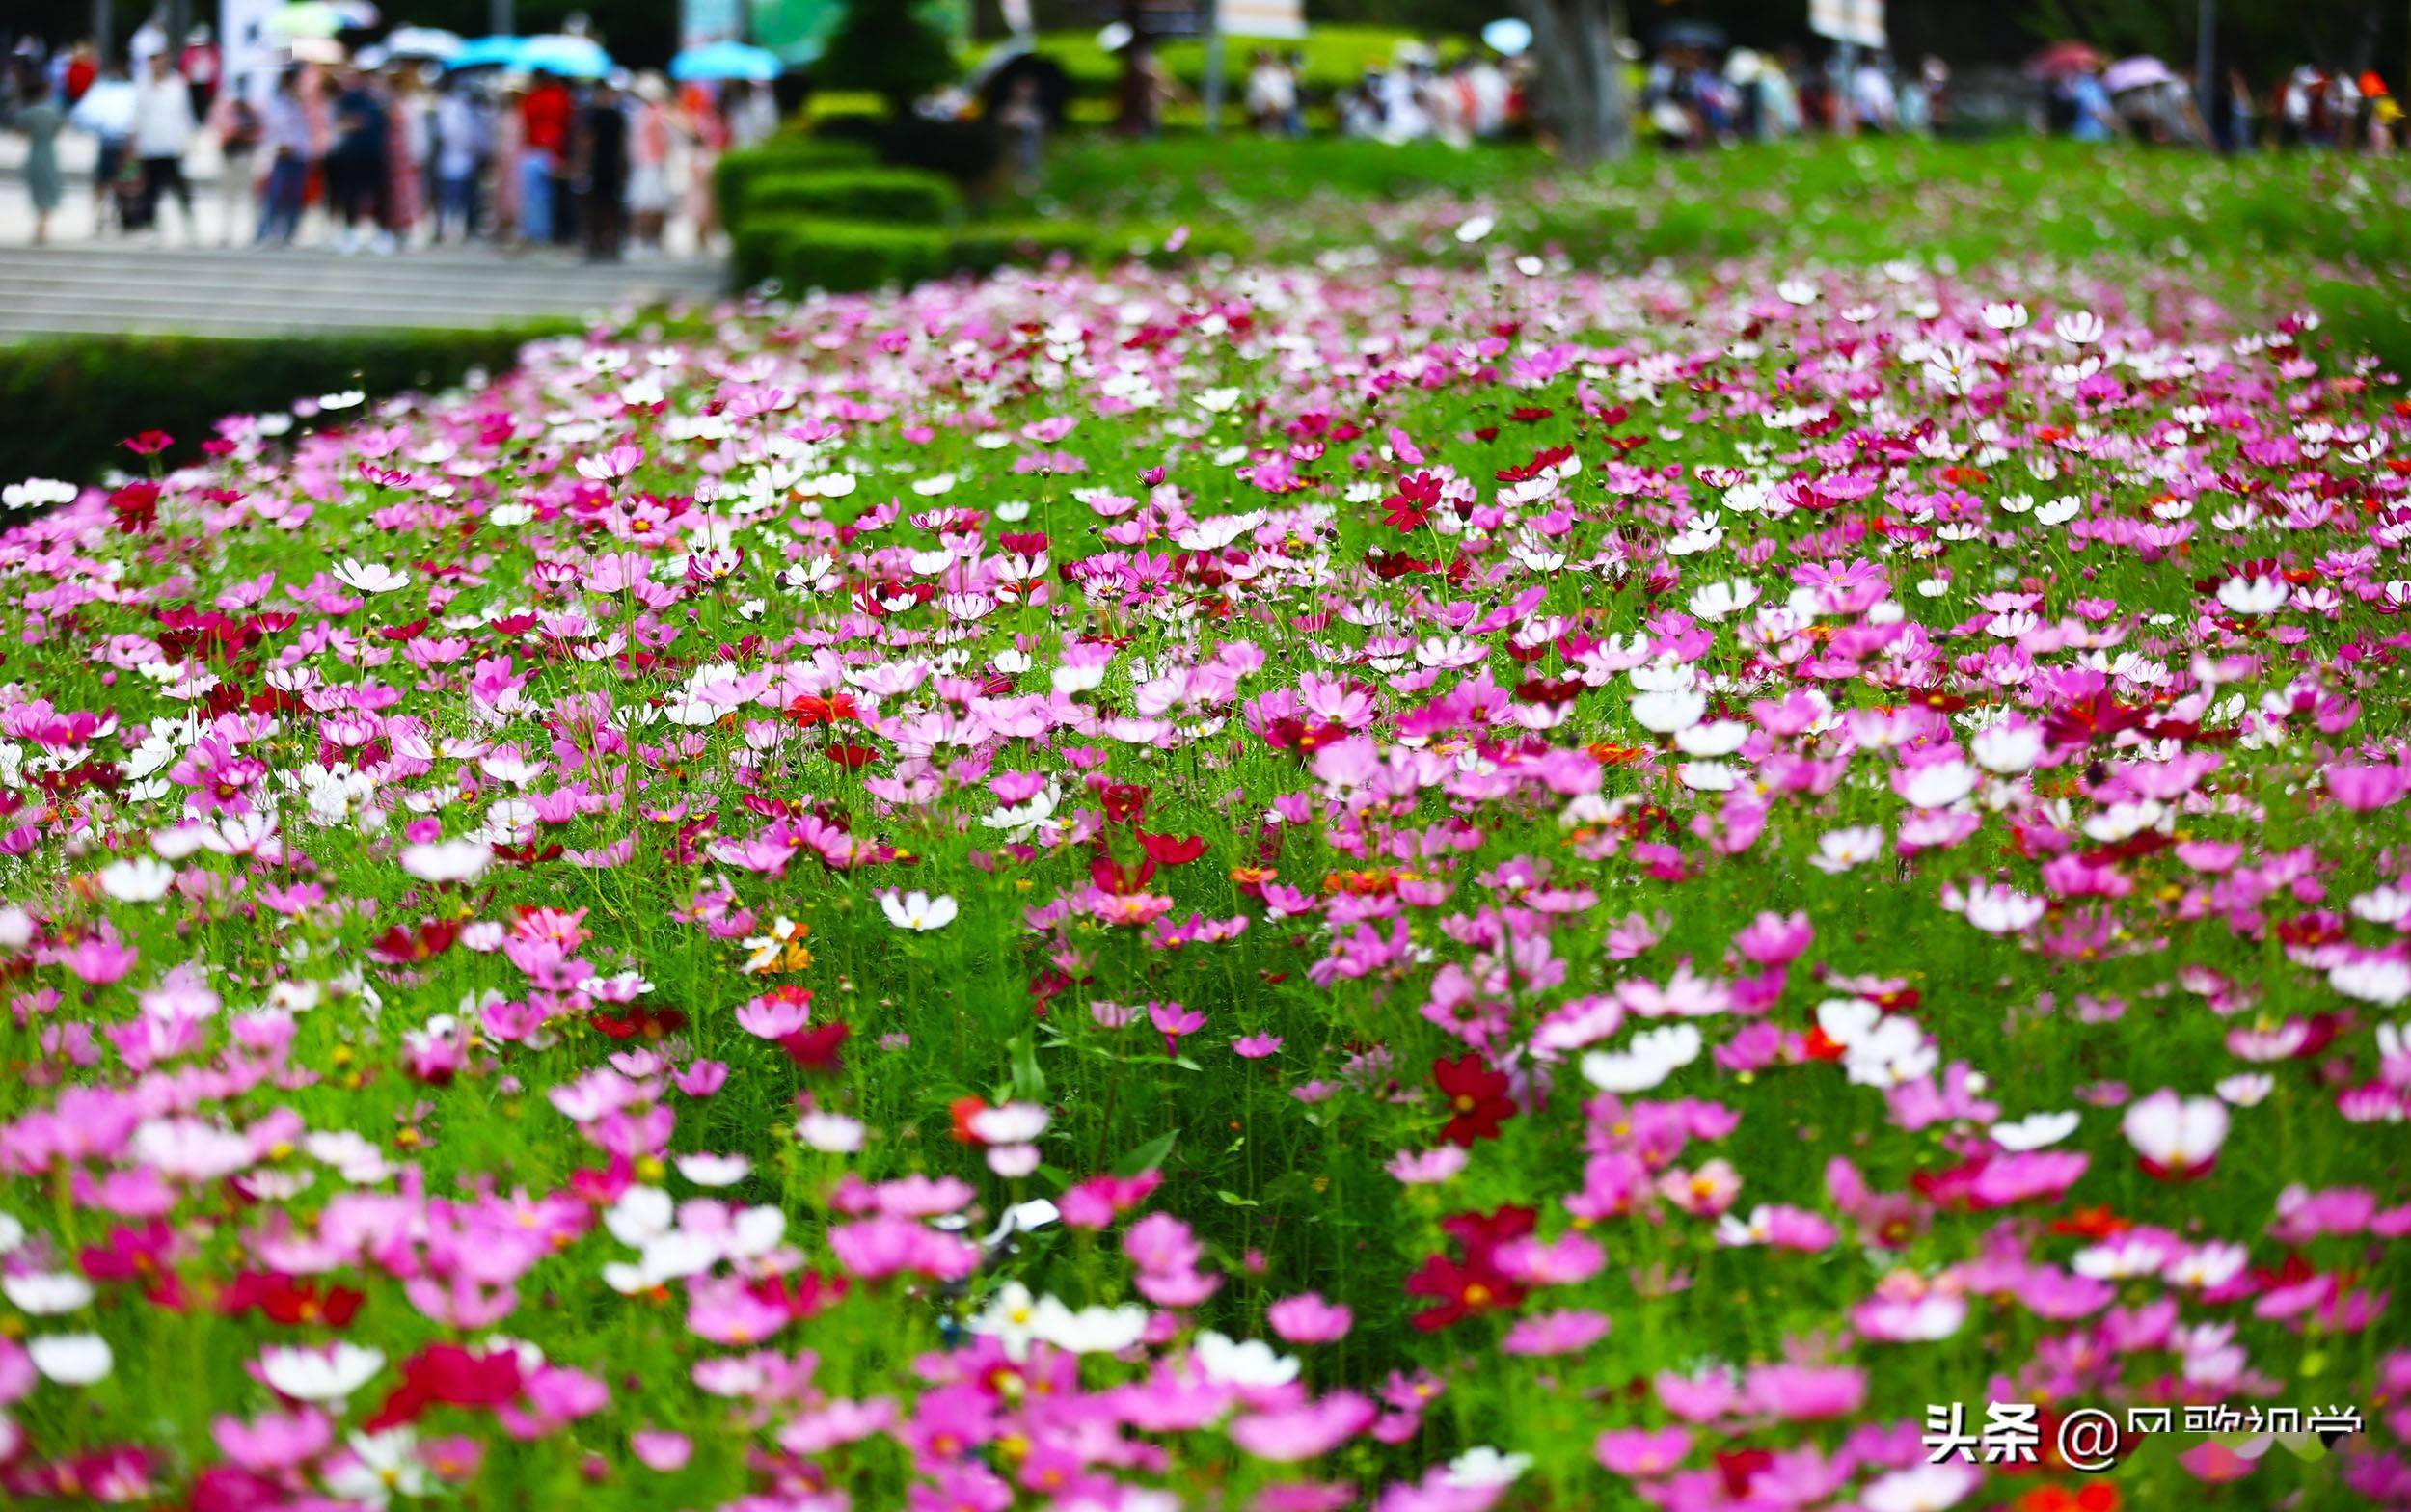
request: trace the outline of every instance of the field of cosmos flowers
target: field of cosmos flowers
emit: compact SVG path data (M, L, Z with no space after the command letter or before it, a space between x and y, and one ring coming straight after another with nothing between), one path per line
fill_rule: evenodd
M2073 1509L2411 1506L2411 1360L2392 1295L2411 1274L2411 406L2311 315L2232 313L2169 266L2118 276L1778 262L1611 276L1492 242L1466 225L1457 264L1027 271L884 295L746 304L531 345L521 370L455 393L227 419L214 437L135 437L114 486L14 483L0 555L0 1501L266 1508L1178 1509ZM2077 1408L2357 1409L2351 1435L2137 1435L2100 1475L2066 1464L2049 1428ZM1936 1457L1929 1407L2038 1404L2037 1462Z

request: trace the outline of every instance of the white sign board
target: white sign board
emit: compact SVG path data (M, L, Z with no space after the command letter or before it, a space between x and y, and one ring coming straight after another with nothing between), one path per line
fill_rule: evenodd
M1873 50L1883 50L1887 44L1884 0L1809 0L1809 27L1815 34Z
M282 7L283 0L221 0L217 32L221 48L223 82L241 88L247 97L262 101L270 92L270 83L288 58L281 39L264 28L267 18Z
M1300 40L1309 34L1302 0L1220 0L1215 9L1218 27L1223 34L1233 37Z

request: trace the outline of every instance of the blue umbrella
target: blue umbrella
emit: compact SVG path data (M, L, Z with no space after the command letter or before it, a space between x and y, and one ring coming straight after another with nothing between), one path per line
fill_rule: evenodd
M670 76L678 81L741 79L762 81L775 79L784 69L779 56L766 49L732 40L720 40L687 49L674 56L669 66Z
M529 71L542 71L565 78L597 79L610 75L615 66L606 51L590 39L561 34L525 38L512 66Z
M526 40L518 37L497 35L480 38L464 43L443 62L447 68L457 70L483 68L510 68L515 66Z

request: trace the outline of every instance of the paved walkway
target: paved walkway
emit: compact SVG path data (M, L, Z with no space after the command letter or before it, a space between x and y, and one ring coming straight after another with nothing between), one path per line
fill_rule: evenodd
M315 214L304 224L303 246L261 251L240 244L250 232L250 207L237 203L230 226L212 151L198 147L190 162L197 225L188 229L172 201L160 207L161 233L129 238L95 232L87 140L72 132L61 138L68 179L67 199L52 221L48 245L32 247L33 215L20 170L23 139L0 132L0 342L42 335L131 332L266 336L386 328L484 326L541 316L582 316L646 302L709 299L724 290L726 267L717 256L683 255L592 264L555 248L511 254L484 244L409 250L388 256L339 254Z

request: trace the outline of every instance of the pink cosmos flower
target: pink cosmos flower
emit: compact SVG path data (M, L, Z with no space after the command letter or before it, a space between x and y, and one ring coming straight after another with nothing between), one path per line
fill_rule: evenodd
M1348 1333L1352 1320L1352 1310L1344 1306L1328 1303L1318 1294L1310 1292L1281 1299L1267 1309L1267 1319L1276 1334L1287 1341L1294 1343L1325 1343L1337 1340Z

